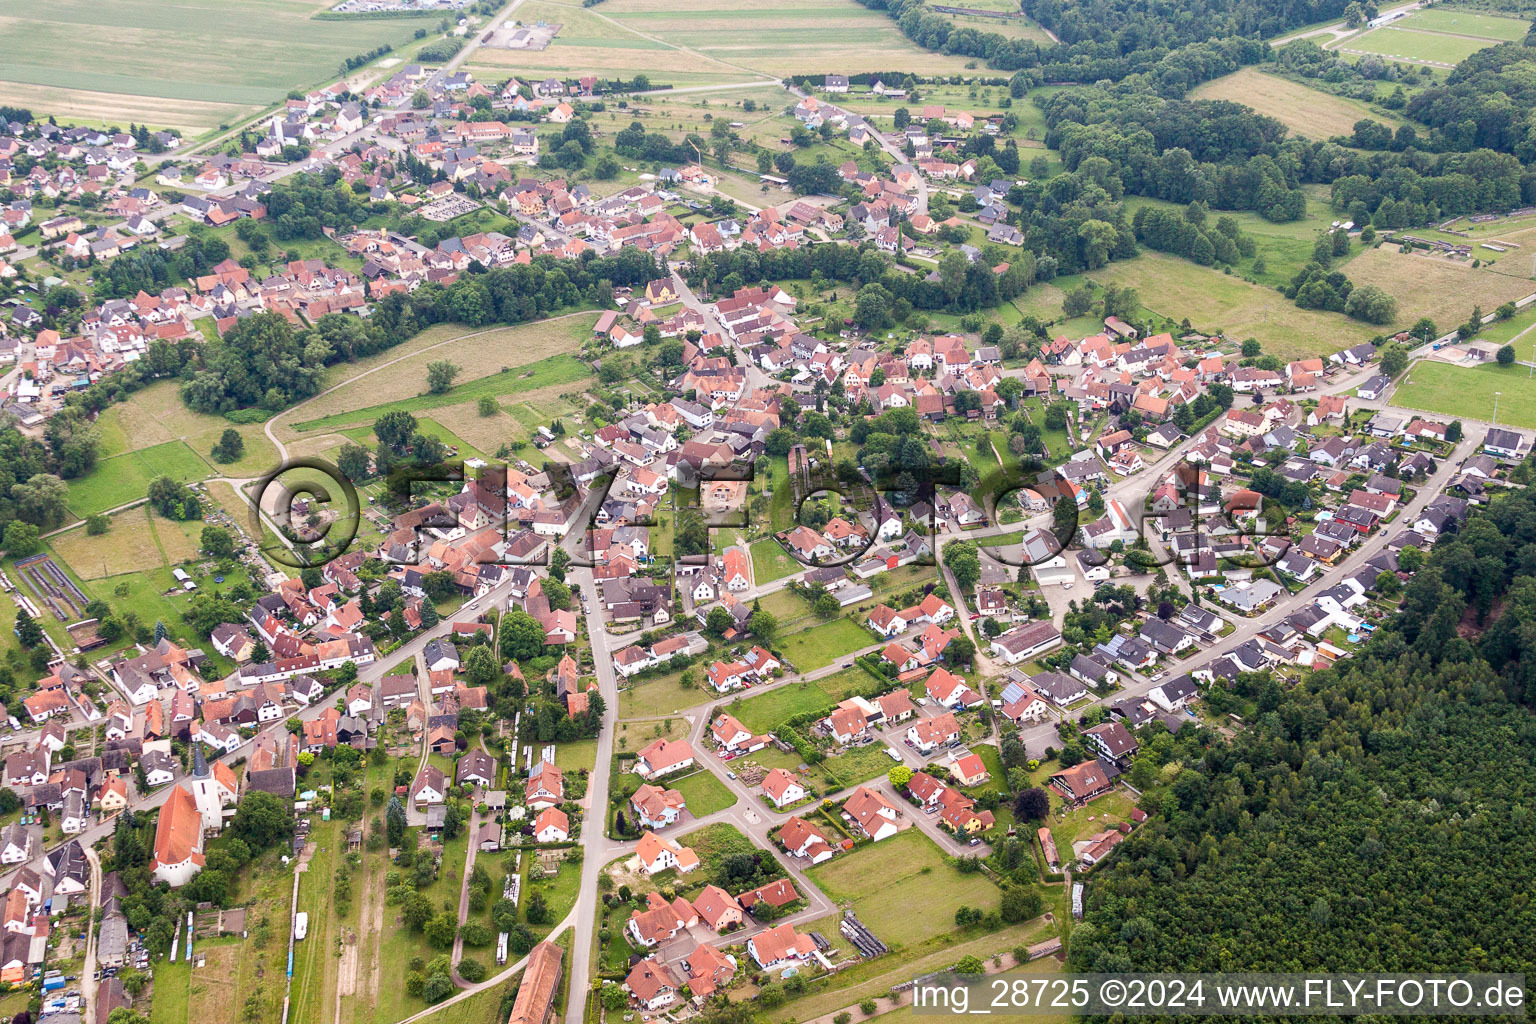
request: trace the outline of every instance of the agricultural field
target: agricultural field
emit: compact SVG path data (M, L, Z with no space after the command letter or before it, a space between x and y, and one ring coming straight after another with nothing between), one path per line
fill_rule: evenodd
M1491 364L1467 367L1422 360L1411 368L1391 396L1391 404L1396 407L1480 419L1492 419L1495 393L1499 391L1497 421L1501 426L1531 429L1536 428L1536 388L1531 387L1529 367L1516 364L1506 367Z
M519 7L517 19L525 24L542 20L563 26L551 44L541 52L480 47L465 64L479 78L497 82L508 77L573 76L597 72L604 77L629 79L644 74L654 83L685 87L728 84L751 79L753 72L679 46L613 19L608 12L550 0L532 0Z
M1248 67L1201 85L1191 92L1191 99L1228 100L1248 105L1259 113L1280 120L1292 133L1319 140L1352 133L1354 124L1364 118L1371 118L1395 128L1402 123L1401 118L1376 110L1363 102L1333 95L1252 67Z
M228 5L214 0L117 0L107 5L81 0L57 0L42 7L19 0L0 0L0 32L7 41L7 58L0 67L0 102L34 106L41 114L76 115L95 123L140 123L198 134L282 99L289 90L310 88L334 77L342 60L386 44L398 47L410 41L419 21L408 19L343 21L313 20L312 15L331 5L313 0L254 0L241 4L239 18L230 18Z
M1486 314L1505 302L1514 301L1536 292L1536 283L1441 258L1397 252L1397 246L1383 245L1363 252L1340 266L1355 286L1377 285L1398 299L1398 323L1409 325L1422 316L1429 316L1437 322L1454 323L1466 318L1473 304L1481 306Z
M697 0L683 4L670 0L610 0L600 7L601 15L628 29L703 56L720 65L777 76L800 73L821 74L834 67L844 72L900 70L918 74L956 73L964 70L965 59L918 49L885 14L865 8L849 0L794 0L770 6L737 6Z
M991 911L997 907L999 889L981 873L962 874L948 862L941 850L915 826L885 840L864 846L809 870L811 878L834 902L854 908L862 922L894 949L955 930L953 914L960 905Z

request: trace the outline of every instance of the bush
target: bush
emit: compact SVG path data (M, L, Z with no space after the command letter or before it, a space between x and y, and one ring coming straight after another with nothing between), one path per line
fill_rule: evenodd
M485 966L478 960L466 957L462 959L458 967L458 971L461 977L470 982L478 982L484 979L486 972Z

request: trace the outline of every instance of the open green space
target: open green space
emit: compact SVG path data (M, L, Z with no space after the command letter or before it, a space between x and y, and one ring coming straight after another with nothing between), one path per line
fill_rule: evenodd
M795 573L806 568L785 551L782 545L773 537L766 537L750 543L749 549L751 553L755 583L759 587Z
M1517 365L1505 367L1494 364L1466 367L1422 360L1411 368L1391 396L1391 404L1399 407L1483 420L1492 420L1496 391L1498 400L1497 422L1502 425L1529 429L1536 428L1536 387L1532 387L1529 367Z
M832 707L835 702L815 683L800 682L786 684L761 695L731 704L729 711L747 728L757 733L768 732L790 718L809 712L818 712Z
M441 394L424 394L411 398L375 405L292 424L292 430L299 431L332 430L355 423L371 423L388 412L403 410L414 413L443 406L475 401L484 396L498 397L516 395L544 387L567 384L589 376L587 365L570 355L562 354L549 357L533 364L507 368L497 373L461 384Z
M852 620L844 618L835 620L783 638L778 645L781 652L800 672L814 671L875 642L875 638Z
M1393 26L1378 28L1346 41L1345 47L1350 50L1379 54L1390 59L1403 59L1451 65L1459 63L1479 50L1495 44L1498 40L1444 34L1440 32L1421 31Z
M180 482L198 481L209 475L209 465L184 442L177 440L101 460L89 475L70 482L68 504L71 512L81 518L143 498L147 492L150 481L162 474Z
M963 874L950 864L938 847L917 828L910 828L893 837L857 848L809 871L812 880L834 901L854 909L862 921L878 936L894 949L955 930L954 911L964 905L988 911L996 909L1000 894L996 886L982 873Z
M705 769L681 779L669 781L668 785L682 793L686 799L689 812L697 819L732 806L737 800L735 794L709 770Z
M1447 7L1438 7L1431 9L1416 10L1394 24L1399 27L1478 37L1503 41L1520 41L1532 27L1528 19L1487 14Z

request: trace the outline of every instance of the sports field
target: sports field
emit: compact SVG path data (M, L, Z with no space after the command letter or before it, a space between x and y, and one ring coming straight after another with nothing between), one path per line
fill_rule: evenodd
M1370 118L1394 127L1401 123L1400 119L1374 110L1365 103L1337 96L1249 67L1203 84L1191 92L1192 99L1229 100L1250 106L1259 113L1277 119L1293 133L1317 140L1324 140L1337 135L1350 135L1355 123L1364 118Z
M236 7L220 0L56 0L42 5L21 0L0 0L0 38L5 39L4 58L0 60L0 102L35 105L41 114L78 112L89 120L176 127L196 133L281 99L290 89L308 89L336 76L344 59L386 44L397 46L410 41L418 20L315 21L311 15L331 5L315 0L245 0Z
M1391 396L1391 404L1403 408L1439 413L1452 417L1492 420L1495 392L1499 391L1497 421L1502 426L1529 429L1536 428L1536 386L1530 378L1530 367L1516 364L1506 367L1490 364L1468 367L1426 361L1415 364Z
M1472 36L1503 41L1517 41L1523 38L1530 29L1530 22L1524 19L1446 8L1415 11L1394 24L1400 27L1458 35Z

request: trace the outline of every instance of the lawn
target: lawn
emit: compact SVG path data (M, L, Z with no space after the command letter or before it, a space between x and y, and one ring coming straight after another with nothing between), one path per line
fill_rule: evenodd
M80 518L131 502L146 495L150 481L163 474L181 482L199 481L211 474L209 464L184 442L175 440L101 460L89 475L70 482L68 503L70 511Z
M795 573L807 567L788 554L777 540L771 537L765 537L754 542L750 545L755 583L759 587Z
M709 770L705 769L681 779L669 781L668 785L682 793L686 799L688 810L695 818L700 818L734 805L737 801L735 794Z
M1494 392L1499 390L1497 419L1501 425L1529 429L1536 428L1536 389L1531 386L1529 367L1514 365L1503 367L1494 364L1466 367L1422 360L1415 364L1392 394L1391 404L1398 407L1485 420L1493 419Z
M240 17L230 20L229 5L218 0L116 0L108 6L86 0L57 0L41 7L18 0L4 0L0 8L8 54L0 87L0 102L26 102L40 115L76 113L94 121L138 122L196 131L227 123L251 109L280 101L289 90L310 88L335 79L339 63L385 44L400 47L422 22L411 19L315 21L316 0L251 0L240 5Z
M826 759L813 769L821 771L830 792L846 789L874 779L883 778L895 764L887 754L885 744L877 743L850 748L843 754Z
M874 643L876 639L853 620L843 618L780 639L778 646L782 655L802 673L821 668Z
M713 694L712 690L702 689L698 686L686 687L679 682L683 670L632 683L619 691L619 716L625 719L646 718L671 715L677 711L708 701ZM693 677L703 680L705 667L700 665L693 668Z
M556 748L555 765L562 771L581 769L591 770L595 766L597 742L594 738L567 743L558 744Z
M882 842L866 845L809 870L808 874L830 899L844 906L852 906L861 920L881 939L895 949L955 930L954 911L964 905L988 911L996 909L1000 890L981 873L963 874L951 865L936 845L914 826Z
M819 687L812 683L801 682L783 685L764 694L734 703L728 709L747 728L757 733L770 731L788 719L809 712L819 712L830 708L836 703Z

